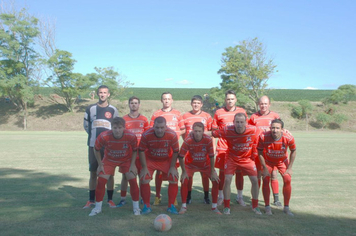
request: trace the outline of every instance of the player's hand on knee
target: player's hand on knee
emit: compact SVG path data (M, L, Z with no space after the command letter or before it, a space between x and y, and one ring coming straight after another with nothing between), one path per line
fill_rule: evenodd
M289 174L288 175L292 176L292 172L293 174L292 169L287 169L284 173L283 175Z
M185 179L189 179L189 178L186 172L184 172L186 171L182 172L180 180L183 184L185 180Z
M136 177L137 175L137 169L136 165L134 165L130 167L129 172L135 175Z
M103 164L102 163L98 165L97 172L98 177L100 173L103 173L103 175L107 175L106 174L104 170Z
M211 173L211 179L210 177L211 181L217 181L219 183L220 180L216 172L215 171Z
M271 175L268 170L269 169L264 169L262 175L263 179L267 177L270 177Z
M174 181L179 179L179 175L177 169L175 167L171 167L169 170L168 174L168 178L171 174L172 176L172 177Z
M140 175L140 179L145 180L146 175L149 175L147 176L151 177L150 173L149 173L147 168L143 168L141 171Z

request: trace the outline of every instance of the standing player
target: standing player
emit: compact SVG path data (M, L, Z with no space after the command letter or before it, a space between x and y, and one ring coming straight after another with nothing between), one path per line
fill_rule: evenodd
M141 195L143 199L144 205L142 212L142 214L147 214L151 212L150 203L150 187L149 183L152 178L153 171L161 171L168 175L169 186L168 189L168 207L167 211L174 214L179 214L174 205L174 204L178 191L178 186L177 182L179 177L175 166L179 150L179 144L177 136L174 131L167 127L165 117L157 117L154 122L153 128L151 128L143 133L139 147L139 153L141 165L142 167L140 175L141 181Z
M257 142L258 134L258 130L255 126L247 125L247 116L243 113L237 113L234 118L234 125L225 127L222 129L213 131L213 135L216 137L221 137L226 139L228 147L225 163L225 174L224 197L224 214L230 214L230 204L231 184L232 178L236 171L239 170L244 174L248 175L251 181L252 205L252 210L259 215L262 213L258 207L258 196L259 192L257 174L255 163L251 158L252 150Z
M225 94L225 107L218 109L215 114L212 126L212 130L217 130L222 129L227 126L234 124L234 118L235 114L239 113L243 113L247 116L246 111L242 108L236 106L237 99L235 91L229 89ZM219 169L219 180L220 178L219 187L219 195L218 204L221 205L223 201L224 197L223 191L224 185L225 174L224 173L225 157L227 152L228 147L227 142L224 138L219 138L217 145L217 153L215 167ZM243 199L243 176L240 170L236 174L236 187L238 191L236 201L242 206L246 206L246 205Z
M272 170L276 167L279 171L283 179L284 185L283 184L284 207L284 212L289 215L293 216L293 214L289 208L289 203L291 196L291 185L292 167L296 157L296 148L295 141L293 137L290 133L283 131L284 123L279 119L274 119L271 124L271 131L267 131L260 135L258 146L259 157L261 164L263 167L263 188L262 188L265 205L266 215L272 215L271 208L269 204L270 192L269 183ZM291 152L288 161L288 147Z
M95 207L88 216L94 216L98 214L102 211L102 201L105 194L105 186L110 176L114 175L116 166L119 166L119 171L125 175L130 184L130 190L133 202L133 209L134 215L140 215L139 202L139 190L136 179L137 171L135 164L137 153L137 140L136 135L125 129L125 120L120 117L115 117L111 123L112 130L101 133L96 140L95 144L94 151L98 164L97 174L99 175L96 190L96 202ZM100 150L105 147L104 157L102 158Z
M153 127L154 123L154 121L156 118L161 116L165 118L167 127L171 129L176 132L178 140L181 135L185 133L185 129L183 121L183 119L180 112L172 107L173 101L172 94L168 92L164 92L161 96L161 101L163 105L163 108L157 111L152 115L150 123L150 127ZM156 194L154 205L159 205L161 201L161 194L160 196L162 182L166 177L162 175L162 173L158 171L157 170L155 178ZM177 205L177 202L175 202L175 205Z
M139 113L140 103L140 99L137 97L133 96L129 98L128 103L130 111L127 115L123 116L123 118L126 122L126 129L130 131L136 135L138 141L138 145L140 142L142 133L148 129L149 127L148 119L144 116ZM119 204L117 204L117 207L120 207L126 204L126 200L125 202L127 192L128 182L125 176L127 175L123 174L122 176L121 187L121 198ZM141 168L139 157L137 154L136 164L137 170L138 168L138 174Z
M182 169L181 182L182 182L181 189L182 206L179 214L184 214L187 210L187 202L186 202L188 190L188 179L192 178L195 172L199 172L203 175L210 177L213 185L212 190L212 211L220 215L221 213L217 207L218 189L218 185L219 179L215 171L214 166L214 153L213 140L208 135L204 134L204 127L205 125L201 122L196 122L193 124L192 131L186 137L179 153L179 157L180 165ZM183 158L185 158L186 162L183 162Z
M95 192L97 180L97 172L98 164L94 154L94 148L95 141L98 136L101 132L106 131L111 129L111 122L113 118L118 116L118 112L116 108L108 103L108 99L110 96L109 88L104 85L100 85L97 91L97 95L100 97L98 103L90 105L86 108L86 111L84 117L84 128L88 135L88 155L90 176L89 183L89 200L83 208L88 208L95 205ZM110 207L115 208L116 206L112 200L114 184L113 176L110 176L107 186L108 203ZM104 157L104 150L101 150L101 156Z
M212 119L211 115L203 111L202 112L203 102L203 98L199 95L194 95L191 101L192 110L184 114L183 117L185 127L186 131L185 136L186 138L192 130L193 124L196 122L202 122L204 126L204 130L209 131L211 130L213 120ZM204 203L210 204L209 193L209 177L201 172L203 189L204 189ZM193 176L190 176L188 182L188 192L186 201L187 205L191 203L191 195L193 180ZM186 164L191 161L191 157L189 154L185 159ZM213 146L215 144L213 138Z
M249 120L249 124L256 126L260 129L261 132L268 131L270 130L271 121L275 119L279 119L280 118L278 114L272 111L270 111L270 100L268 96L262 96L259 100L259 111L255 113L251 116ZM279 185L277 177L277 172L275 167L271 175L271 185L273 193L274 201L274 205L281 207L282 205L280 201L279 200ZM254 153L257 170L258 171L258 175L259 187L260 185L261 180L262 168L260 162L259 163L258 153Z

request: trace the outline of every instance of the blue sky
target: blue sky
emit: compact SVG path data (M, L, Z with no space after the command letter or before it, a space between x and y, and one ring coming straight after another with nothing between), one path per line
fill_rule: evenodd
M219 86L221 79L217 72L220 68L221 56L227 47L234 46L243 40L256 37L266 46L268 56L273 58L278 70L270 79L268 83L270 88L302 89L306 88L327 89L334 89L343 84L356 84L355 70L356 66L356 29L356 1L351 0L329 1L309 0L289 1L271 0L241 1L237 0L203 1L168 1L139 1L135 0L127 1L104 0L100 1L86 0L28 0L16 2L19 7L26 2L30 12L39 17L48 17L56 20L56 44L59 49L69 51L77 61L75 71L84 74L94 72L94 67L107 67L112 66L137 87L198 88L207 88Z

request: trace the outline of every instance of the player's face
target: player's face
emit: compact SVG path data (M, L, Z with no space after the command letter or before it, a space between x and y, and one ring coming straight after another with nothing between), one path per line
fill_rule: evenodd
M192 108L194 112L200 112L203 105L201 101L197 100L193 100L193 102L191 104Z
M235 117L234 123L236 132L240 134L244 133L246 128L246 121L245 117L241 116L243 117L236 116L238 117Z
M192 132L193 132L193 136L196 141L200 141L202 138L204 133L204 129L200 127L196 126L195 126Z
M164 136L166 129L166 124L164 123L155 123L153 127L154 129L155 135L160 138Z
M271 131L273 139L277 140L281 137L282 133L282 128L281 124L277 123L273 123L272 125L271 123Z
M263 114L268 113L269 111L270 106L270 102L268 98L267 97L263 97L259 102L260 113Z
M173 102L172 95L170 94L164 94L162 97L161 101L163 105L163 108L171 108Z
M116 139L120 139L123 135L125 128L125 127L121 125L117 125L115 123L112 127L112 131L114 136Z
M102 88L98 90L99 101L102 102L106 102L108 98L110 95L109 90L106 88Z
M130 101L129 105L130 111L138 111L140 106L140 104L138 100L136 99L134 99Z
M234 107L237 101L236 96L233 94L228 94L225 99L226 108L228 108L229 109Z

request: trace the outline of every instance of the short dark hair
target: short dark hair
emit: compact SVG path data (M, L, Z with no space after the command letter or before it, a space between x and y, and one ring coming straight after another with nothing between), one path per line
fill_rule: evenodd
M236 113L234 117L234 121L236 118L237 117L244 117L246 121L247 119L247 117L245 113L239 112L240 113Z
M135 96L131 96L128 101L129 104L131 101L136 99L137 100L138 100L139 105L140 103L140 99L139 98Z
M170 94L173 98L173 95L169 92L163 92L161 96L161 101L163 99L163 95Z
M274 122L275 123L281 124L281 128L284 128L284 122L280 119L274 119L273 121L272 119L271 126Z
M201 122L195 122L192 127L193 130L195 127L199 127L203 129L204 132L205 129L204 124Z
M126 122L125 121L122 117L115 117L111 122L112 127L114 125L122 126L125 127Z
M166 123L166 119L164 117L160 116L158 117L154 120L154 124L161 123L167 124Z
M227 97L227 95L232 94L236 96L236 92L235 91L230 89L231 90L227 90L225 93L225 97Z
M104 85L100 85L97 90L97 96L98 94L100 89L108 89L108 93L109 91L109 90L108 86Z
M197 100L201 102L203 102L203 100L201 96L199 95L194 95L191 100L191 103L193 103L193 101Z

